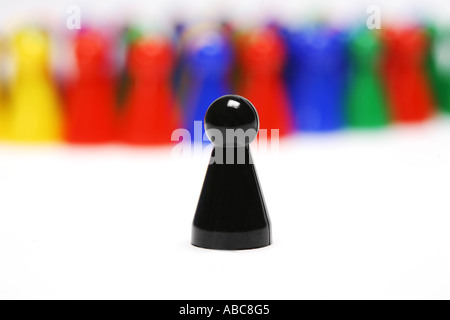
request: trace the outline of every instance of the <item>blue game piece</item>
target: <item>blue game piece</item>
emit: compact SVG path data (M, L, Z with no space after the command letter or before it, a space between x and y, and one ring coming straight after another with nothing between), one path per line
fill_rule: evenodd
M186 73L185 94L184 100L185 104L185 128L190 131L192 141L201 142L204 134L204 129L202 125L196 127L201 129L201 137L197 132L194 136L194 121L203 121L208 106L218 97L231 93L231 89L229 81L229 72L231 68L232 58L232 50L230 41L221 29L202 29L193 32L193 34L188 34L184 51L184 61Z
M286 79L291 100L294 110L296 127L302 131L310 131L315 132L335 130L341 128L344 124L344 108L347 73L347 64L346 43L344 35L327 27L317 26L299 30L284 30L283 34L288 48L288 60L286 72Z

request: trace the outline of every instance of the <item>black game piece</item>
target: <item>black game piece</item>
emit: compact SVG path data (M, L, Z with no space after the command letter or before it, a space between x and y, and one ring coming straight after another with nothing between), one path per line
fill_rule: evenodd
M214 146L193 222L192 237L192 245L200 247L214 249L232 250L257 248L271 245L271 234L269 218L264 199L250 153L249 145L256 137L259 127L259 120L257 112L253 105L245 98L235 95L226 95L214 101L207 110L204 121L206 133Z

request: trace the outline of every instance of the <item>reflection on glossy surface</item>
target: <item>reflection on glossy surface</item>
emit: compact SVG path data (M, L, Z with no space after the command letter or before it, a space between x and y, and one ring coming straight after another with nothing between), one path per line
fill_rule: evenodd
M259 126L259 119L255 107L246 99L236 95L226 95L214 101L208 109L205 118L205 129L209 139L210 139L215 146L235 146L238 141L227 139L227 129L233 129L236 134L238 140L244 139L238 134L247 135L247 144L251 143L256 136ZM212 139L212 135L213 130L217 130L217 132L221 134L221 143L218 143L216 139ZM236 131L236 129L242 129L242 131ZM245 144L241 143L242 147Z

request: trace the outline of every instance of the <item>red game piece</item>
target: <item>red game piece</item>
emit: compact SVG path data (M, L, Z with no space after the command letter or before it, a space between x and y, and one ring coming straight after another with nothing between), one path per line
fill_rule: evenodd
M260 129L267 129L267 134L270 138L270 129L279 129L280 136L284 135L292 131L293 127L290 104L287 93L282 80L282 70L284 65L286 54L284 44L279 34L272 28L268 28L250 32L240 36L237 44L237 48L242 71L241 82L237 91L258 106L258 112L260 119Z
M126 143L142 145L171 143L171 134L177 127L179 123L178 114L175 103L174 94L172 90L170 77L174 62L174 51L170 42L166 39L157 37L141 39L131 45L128 57L128 67L131 80L131 86L125 104L125 108L121 124L121 137Z
M385 49L383 67L383 71L386 85L386 89L393 120L399 122L417 122L425 120L431 116L433 112L433 100L427 77L425 73L424 62L428 44L428 40L425 31L417 27L411 27L403 29L386 29L383 34Z
M66 96L67 111L66 118L66 138L69 142L76 143L99 143L111 141L114 137L115 131L115 114L114 81L113 75L110 71L110 62L108 58L109 47L105 38L101 35L93 31L86 31L79 34L75 41L75 56L77 67L77 72L75 78L71 80L67 87Z

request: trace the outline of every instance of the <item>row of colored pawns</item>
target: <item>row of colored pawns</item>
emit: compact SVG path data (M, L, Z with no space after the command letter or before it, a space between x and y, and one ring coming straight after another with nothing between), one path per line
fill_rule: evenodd
M297 131L323 132L347 127L378 128L395 122L410 123L425 121L441 110L450 112L450 33L417 26L410 26L398 29L340 31L319 25L292 30L271 26L243 32L220 26L198 26L187 28L172 38L159 34L146 34L130 29L126 34L126 62L119 74L113 73L116 48L111 40L98 30L84 30L76 34L70 42L76 70L57 83L50 71L50 39L43 30L28 29L18 32L11 41L9 54L13 57L15 73L1 91L0 110L0 139L13 141L36 142L62 140L72 143L102 143L119 140L131 144L148 145L170 143L173 130L184 127L194 134L194 121L201 121L209 105L220 96L231 93L242 94L254 104L260 116L260 129L279 129L281 136ZM69 63L69 57L58 57L61 61Z

